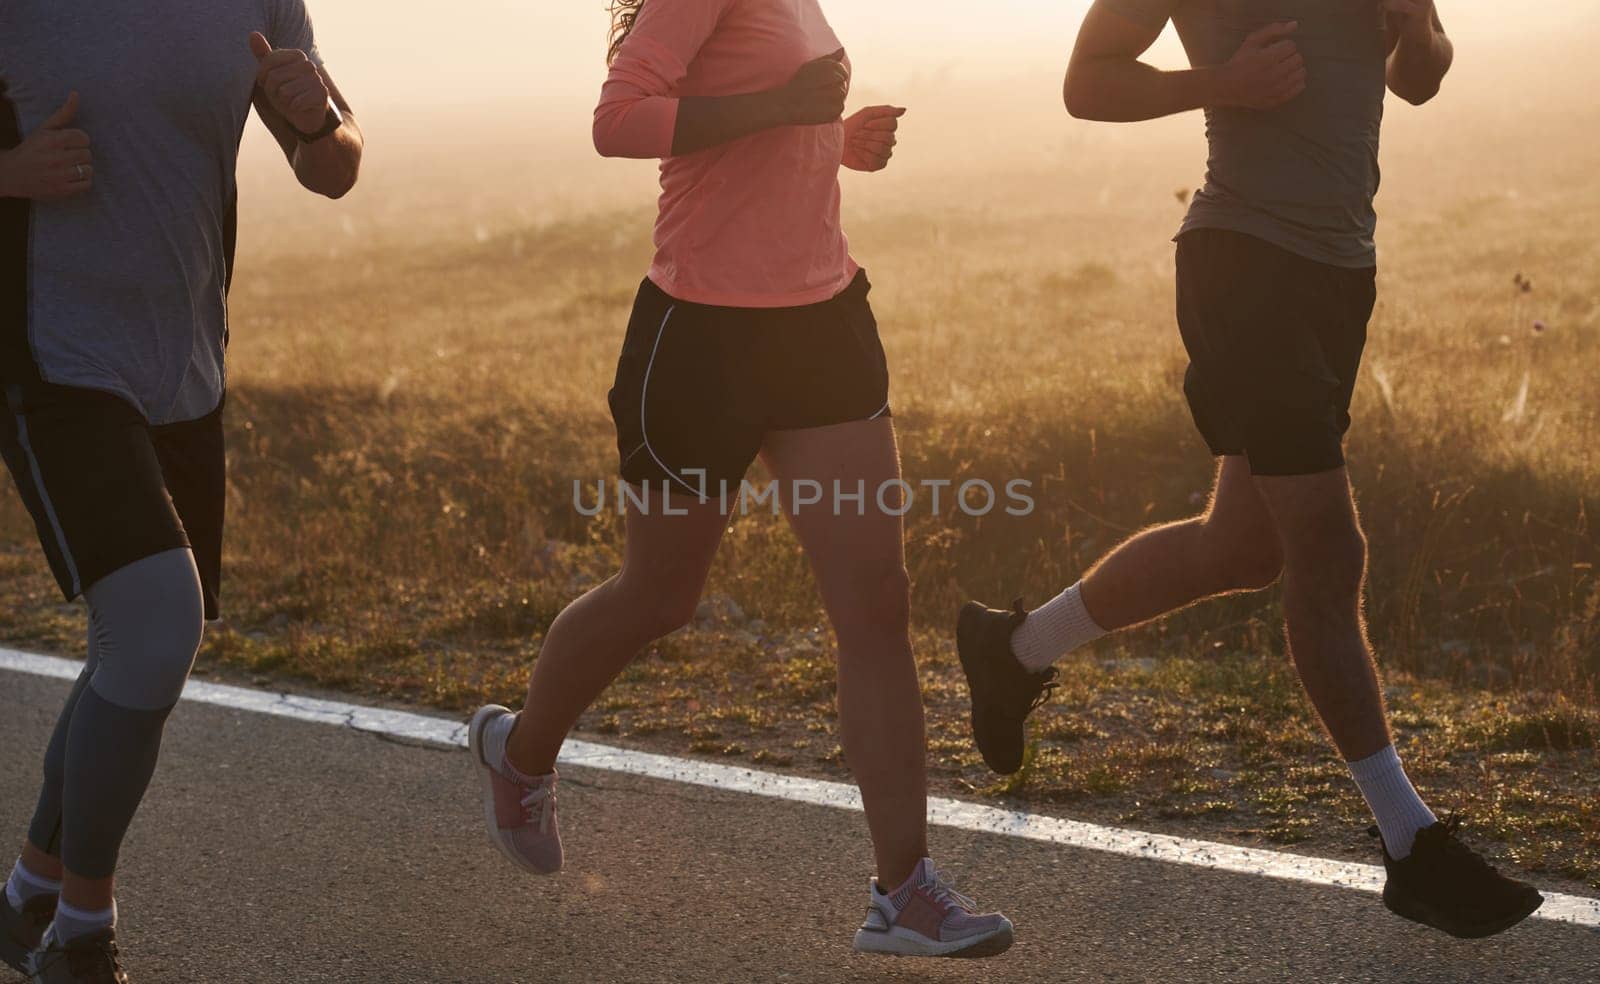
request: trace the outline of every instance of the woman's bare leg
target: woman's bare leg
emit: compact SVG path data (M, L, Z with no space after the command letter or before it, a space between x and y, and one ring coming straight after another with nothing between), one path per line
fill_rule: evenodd
M874 845L880 884L891 888L904 882L928 852L926 830L926 743L920 685L909 638L909 582L904 563L902 519L880 510L875 499L880 486L901 476L892 421L884 419L813 429L770 433L762 455L781 486L793 528L809 557L839 645L838 698L842 745L861 790ZM822 503L796 509L788 497L796 480L818 481L824 490ZM848 495L864 484L865 500L859 509L853 500L835 509L835 480ZM898 496L890 493L889 505L898 505Z
M507 742L506 756L512 766L530 777L552 772L560 748L582 714L647 645L688 623L693 617L711 563L728 521L717 502L699 503L681 496L672 498L671 509L688 515L666 515L659 492L652 490L648 513L630 504L623 571L570 604L552 624L533 668L526 703Z

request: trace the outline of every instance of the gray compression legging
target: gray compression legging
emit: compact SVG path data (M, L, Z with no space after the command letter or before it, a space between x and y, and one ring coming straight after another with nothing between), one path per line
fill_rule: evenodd
M46 753L43 786L28 837L35 846L61 858L67 871L84 878L108 878L114 873L122 841L154 772L166 720L180 696L199 647L204 624L204 606L199 576L190 550L180 549L145 558L102 578L84 593L90 611L88 660L57 723Z

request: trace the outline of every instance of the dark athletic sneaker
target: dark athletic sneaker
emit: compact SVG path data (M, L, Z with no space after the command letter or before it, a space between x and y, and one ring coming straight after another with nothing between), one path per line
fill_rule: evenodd
M56 906L56 896L40 895L25 903L20 911L12 906L4 890L0 887L0 959L8 966L21 973L27 973L26 961L29 955L39 944L45 931L53 919Z
M32 984L129 984L129 979L120 967L114 930L109 928L76 938L64 945L50 939L33 952L30 967Z
M1056 669L1032 672L1021 665L1011 649L1011 635L1027 616L1020 599L1012 611L991 610L976 602L969 603L960 610L957 629L958 654L970 689L972 735L987 766L996 773L1010 775L1021 769L1025 747L1025 721L1029 714L1048 699L1055 687Z
M1495 935L1522 921L1542 906L1543 896L1530 884L1503 876L1456 837L1462 820L1452 817L1418 832L1411 856L1396 862L1383 850L1387 879L1382 898L1386 907L1399 916L1435 928L1457 938L1474 939ZM1368 832L1382 843L1376 826Z

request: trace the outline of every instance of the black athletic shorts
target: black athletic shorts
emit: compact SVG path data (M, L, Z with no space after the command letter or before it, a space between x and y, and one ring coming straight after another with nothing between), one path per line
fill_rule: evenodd
M0 450L32 519L52 570L67 600L73 600L100 579L138 560L175 549L190 548L201 576L207 620L218 618L225 493L225 465L221 407L202 419L152 428L139 411L117 395L92 390L35 383L5 386L5 409L0 414Z
M1341 268L1312 261L1249 235L1221 229L1195 229L1180 236L1177 247L1177 311L1180 330L1191 361L1184 387L1197 427L1215 455L1246 455L1253 474L1271 476L1311 475L1343 466L1343 440L1351 422L1349 410L1375 300L1375 268Z
M765 309L720 307L676 301L647 278L640 287L608 400L617 432L623 480L713 498L723 486L736 490L769 431L814 428L890 416L888 368L869 300L870 284L863 270L845 290L828 301L800 307Z

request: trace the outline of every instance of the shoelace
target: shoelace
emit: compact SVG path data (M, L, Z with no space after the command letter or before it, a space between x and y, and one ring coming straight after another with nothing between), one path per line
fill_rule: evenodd
M1441 826L1433 831L1423 831L1418 834L1419 839L1425 836L1434 844L1441 855L1466 867L1468 871L1479 876L1495 874L1496 869L1459 839L1457 835L1465 819L1460 815L1452 814L1443 821Z
M1043 672L1044 679L1040 684L1038 691L1030 701L1029 710L1030 714L1048 701L1059 686L1057 679L1057 670L1052 667Z
M530 790L520 801L527 813L527 819L530 824L534 823L536 810L538 814L537 820L541 834L548 833L549 824L556 802L554 791L550 785L545 784Z
M65 947L58 944L51 945L57 960L65 959L73 977L98 983L117 984L125 980L118 959L118 949L115 940L109 940L102 945L76 946Z
M932 881L926 886L935 901L946 902L953 904L969 912L976 911L976 901L955 890L955 880L938 869L932 869Z
M1499 874L1495 868L1460 840L1457 835L1466 820L1462 815L1452 814L1442 821L1439 826L1418 832L1417 838L1419 842L1424 841L1433 846L1442 859L1462 864L1468 872L1478 876ZM1370 837L1381 840L1381 830L1375 825L1367 830Z

